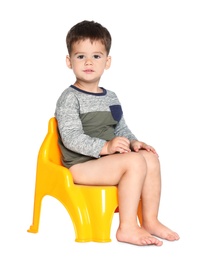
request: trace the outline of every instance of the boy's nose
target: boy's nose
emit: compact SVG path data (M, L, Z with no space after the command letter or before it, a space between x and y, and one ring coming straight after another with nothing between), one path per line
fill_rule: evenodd
M92 64L93 62L91 58L87 58L85 61L85 64L88 65Z

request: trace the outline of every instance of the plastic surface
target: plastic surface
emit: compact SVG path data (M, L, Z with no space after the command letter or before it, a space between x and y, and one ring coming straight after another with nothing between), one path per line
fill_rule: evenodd
M71 218L74 228L76 237L74 241L81 242L87 242L91 241L100 242L107 242L111 241L110 236L111 225L114 212L118 212L117 187L113 186L87 186L74 184L70 170L61 165L60 156L61 154L58 145L57 122L54 116L49 121L48 128L48 132L39 150L37 162L36 177L33 215L33 222L28 232L37 233L39 228L41 205L43 197L47 195L53 196L63 204ZM140 204L138 215L141 224L142 219L141 212L141 202Z

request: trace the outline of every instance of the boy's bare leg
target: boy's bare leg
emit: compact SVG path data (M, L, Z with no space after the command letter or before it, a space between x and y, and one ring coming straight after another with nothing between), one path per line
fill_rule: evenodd
M162 242L154 237L148 232L144 229L139 227L137 221L137 210L142 190L146 176L147 168L146 162L144 159L144 157L137 153L132 159L126 162L126 166L129 165L128 171L122 177L118 185L119 213L120 224L116 236L119 241L139 245L150 245L155 244L153 245L162 246Z
M143 228L151 234L166 240L173 241L179 239L179 235L158 221L158 217L159 205L160 201L161 185L160 166L159 161L157 156L152 153L142 150L140 152L144 157L146 161L147 165L147 175L144 182L142 193L142 203L143 213L142 211L143 219Z
M119 212L120 220L119 228L118 228L116 236L119 241L139 245L149 245L153 244L158 246L162 245L162 241L153 236L143 228L139 227L137 221L137 210L147 172L147 166L143 154L132 152L134 153L119 154L115 154L103 157L97 160L92 160L81 164L75 165L70 168L75 183L90 185L118 185Z

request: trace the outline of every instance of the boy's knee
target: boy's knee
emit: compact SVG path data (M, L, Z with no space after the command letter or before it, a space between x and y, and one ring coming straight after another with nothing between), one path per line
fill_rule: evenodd
M160 167L160 163L158 155L155 154L151 152L146 151L142 151L144 152L142 153L145 159L148 166L149 167L156 168Z
M147 163L145 158L142 154L134 152L130 153L128 155L128 160L127 162L130 167L138 167L146 169L145 168L147 167Z

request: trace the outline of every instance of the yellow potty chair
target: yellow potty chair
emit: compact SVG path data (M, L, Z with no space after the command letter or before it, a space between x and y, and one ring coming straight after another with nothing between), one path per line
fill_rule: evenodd
M81 242L87 242L91 241L100 242L111 242L110 235L113 214L118 211L117 188L116 186L92 186L78 185L74 184L70 171L61 164L61 153L58 144L57 121L55 117L52 117L49 121L47 134L39 150L37 162L36 177L34 202L33 215L33 222L28 231L32 233L37 233L39 228L41 205L43 197L47 195L55 197L58 200L64 205L71 218L74 228L76 237L74 241ZM141 224L142 216L141 203L139 204L138 217Z

